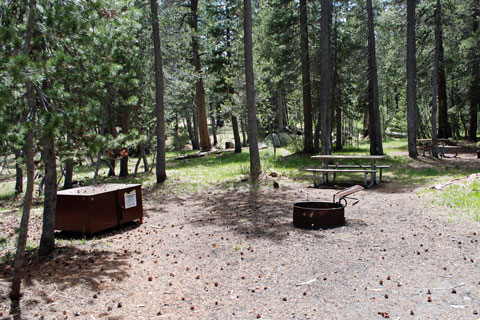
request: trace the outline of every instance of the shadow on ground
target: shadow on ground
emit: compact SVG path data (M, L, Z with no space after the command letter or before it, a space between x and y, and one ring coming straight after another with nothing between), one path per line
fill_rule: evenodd
M294 190L284 186L282 190L271 188L232 189L217 193L191 195L190 200L196 205L204 209L195 213L190 221L194 226L201 227L208 224L212 224L236 233L248 238L265 238L276 242L281 241L288 237L289 233L295 230L292 221L293 202L305 200L307 194L306 190Z
M36 286L36 282L42 282L42 286L47 285L53 285L58 292L77 286L86 286L93 292L101 291L104 281L122 281L127 276L128 254L129 253L99 250L83 250L73 247L58 247L47 260L38 257L36 250L27 253L25 260L22 286L26 289ZM11 283L13 270L11 260L0 264L0 282ZM51 292L43 292L39 296L28 297L28 300L22 302L22 304L31 305L48 303L52 303ZM21 312L19 304L12 303L11 308L14 310L12 316L16 319L21 319ZM7 292L3 292L1 299L5 301L9 300Z
M138 221L131 221L103 231L98 232L93 234L89 234L78 232L73 232L61 231L55 233L55 239L60 240L80 240L103 239L108 238L115 235L119 235L123 234L128 233L140 227L141 223Z

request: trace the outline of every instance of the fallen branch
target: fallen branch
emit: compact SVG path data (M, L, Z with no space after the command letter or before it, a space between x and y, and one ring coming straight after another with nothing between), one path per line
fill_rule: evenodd
M177 160L183 160L187 159L196 158L207 156L214 154L220 154L224 151L222 150L214 150L212 151L200 152L183 156L179 156L174 159Z

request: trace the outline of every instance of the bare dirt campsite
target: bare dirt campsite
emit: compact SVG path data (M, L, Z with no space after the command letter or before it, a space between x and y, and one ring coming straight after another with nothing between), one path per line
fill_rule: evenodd
M405 149L394 147L386 150L391 167L380 184L354 194L361 202L345 208L346 223L338 227L315 230L295 228L292 223L292 204L301 201L331 201L333 194L362 180L358 175L344 176L336 184L313 188L311 175L302 171L295 156L282 149L268 167L263 153L264 173L258 185L253 186L240 175L208 186L199 186L207 179L201 168L208 161L211 169L223 170L221 164L234 161L234 154L217 154L185 161L169 160L169 180L162 188L154 187L147 178L143 183L143 224L134 222L90 236L61 232L56 232L56 247L49 259L40 259L36 253L41 230L41 203L37 200L32 214L18 318L25 319L354 319L480 319L480 236L478 202L464 208L449 196L474 184L470 193L478 193L480 162L467 145L457 157L434 159L430 157L408 160ZM13 240L20 217L18 207L21 200L3 197L0 230L2 240L0 275L0 319L14 318L8 293L11 281ZM175 173L178 167L187 172L187 167L199 174L183 175ZM6 184L14 177L4 173L1 180ZM308 163L310 156L298 156L300 160ZM109 182L124 183L122 179L110 178Z

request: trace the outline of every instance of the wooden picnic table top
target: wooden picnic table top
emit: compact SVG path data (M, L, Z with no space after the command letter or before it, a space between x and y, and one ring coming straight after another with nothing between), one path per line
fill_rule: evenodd
M430 139L417 139L417 141L421 143L424 142L430 142L432 141L431 137ZM438 142L449 142L449 139L442 138L438 138L437 141Z
M313 159L336 160L350 160L348 159L357 160L372 160L372 161L385 159L387 157L384 155L316 155L310 157Z

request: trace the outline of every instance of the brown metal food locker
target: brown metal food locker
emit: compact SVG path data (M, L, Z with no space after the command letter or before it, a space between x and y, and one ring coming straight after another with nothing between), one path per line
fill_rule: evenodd
M59 230L92 234L107 229L135 220L143 221L142 193L140 184L105 184L58 191L57 199L55 225L55 229Z

